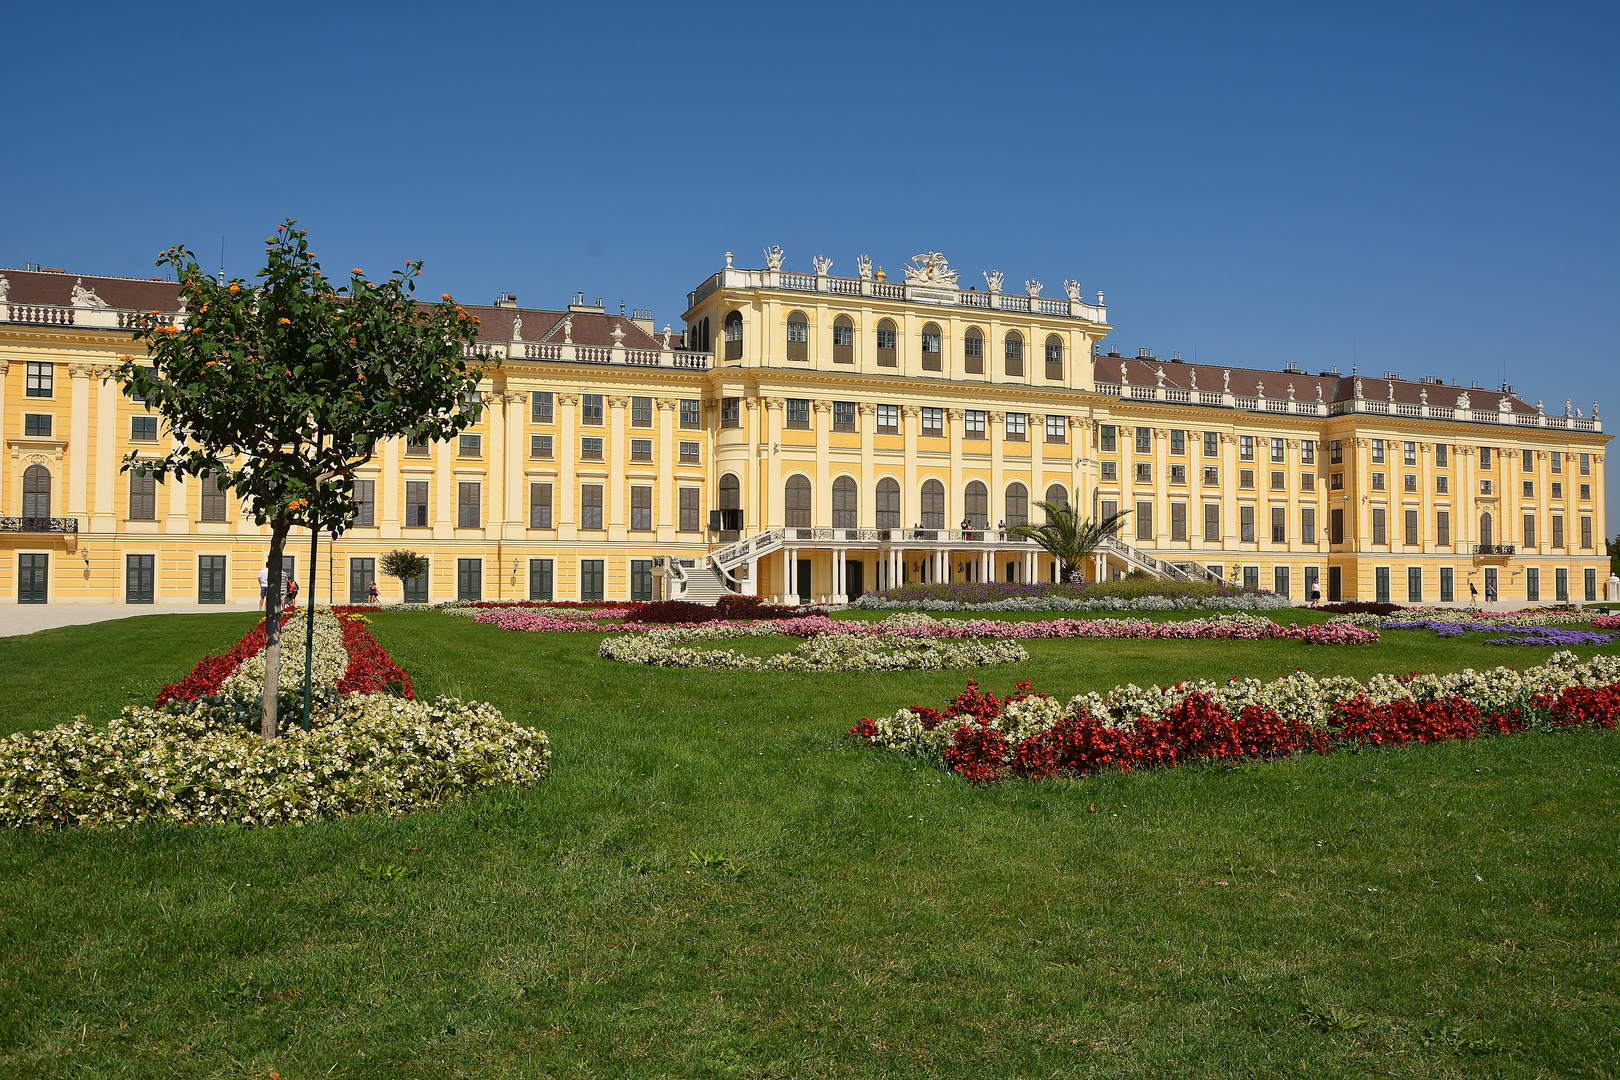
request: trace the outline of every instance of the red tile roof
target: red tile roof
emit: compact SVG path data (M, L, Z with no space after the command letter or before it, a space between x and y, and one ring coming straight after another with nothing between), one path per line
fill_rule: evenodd
M178 311L179 283L131 278L0 268L0 274L9 282L8 299L10 303L71 306L74 286L79 284L97 295L108 307L118 309Z

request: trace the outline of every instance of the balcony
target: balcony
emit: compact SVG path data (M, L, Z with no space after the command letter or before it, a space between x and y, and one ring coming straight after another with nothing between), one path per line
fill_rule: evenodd
M53 534L77 534L79 530L78 518L6 517L0 517L0 532L9 533Z
M1473 553L1476 557L1487 558L1504 558L1514 556L1516 552L1516 546L1511 544L1474 544Z

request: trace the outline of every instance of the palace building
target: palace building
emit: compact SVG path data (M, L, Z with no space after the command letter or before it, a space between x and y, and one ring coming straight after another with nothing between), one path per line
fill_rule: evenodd
M480 421L451 444L386 443L358 476L359 520L334 543L321 542L315 595L359 602L376 579L383 600L713 598L728 590L785 600L840 602L905 581L1045 581L1057 573L1051 558L1005 529L1040 516L1039 501L1076 504L1088 517L1128 510L1124 530L1086 566L1088 579L1140 571L1177 580L1215 580L1305 597L1318 582L1325 598L1456 604L1478 599L1547 604L1598 601L1609 572L1603 537L1604 443L1598 408L1549 412L1502 387L1289 366L1280 371L1201 364L1107 348L1108 310L1070 281L1052 298L1036 280L1009 291L999 271L968 288L940 254L917 255L896 282L861 256L856 277L835 276L822 256L808 273L789 271L773 247L762 270L725 266L687 295L682 330L658 329L647 311L614 312L579 295L561 311L520 307L511 294L470 310L481 319L478 355L501 361L485 378ZM120 470L127 453L163 454L170 434L107 376L131 345L133 313L157 310L182 320L175 283L29 269L0 271L0 407L6 455L0 482L0 598L17 603L254 604L269 538L232 496L195 481L158 483ZM383 554L402 547L428 557L430 573L402 583L377 576ZM292 573L308 588L308 536L287 545Z

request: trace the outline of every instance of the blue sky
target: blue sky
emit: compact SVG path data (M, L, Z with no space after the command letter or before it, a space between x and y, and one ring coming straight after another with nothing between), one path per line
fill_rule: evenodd
M157 249L183 241L238 275L255 271L260 240L285 215L300 218L329 267L384 271L409 257L427 260L427 288L482 303L509 289L526 305L560 306L575 290L644 308L677 327L684 294L735 250L740 265L760 265L765 244L782 244L793 270L823 252L846 274L863 251L893 271L916 251L941 250L975 282L983 269L1106 293L1119 345L1235 365L1382 370L1515 385L1530 401L1600 403L1620 425L1620 5L753 5L381 6L355 4L95 7L85 4L0 9L9 42L0 174L0 264L44 263L86 273L146 274ZM1619 461L1608 494L1620 498Z

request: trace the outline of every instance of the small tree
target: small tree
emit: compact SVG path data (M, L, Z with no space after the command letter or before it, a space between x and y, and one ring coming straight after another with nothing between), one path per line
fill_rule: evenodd
M410 550L396 549L385 554L381 561L381 568L386 575L400 580L403 593L404 581L409 578L415 578L427 573L429 566L427 559Z
M1611 575L1620 575L1620 533L1608 544L1608 551L1611 562Z
M478 321L445 294L439 303L423 304L413 298L420 261L373 283L357 268L346 285L335 286L324 276L303 232L290 220L266 240L267 259L256 284L210 279L185 247L168 248L158 260L176 270L185 321L167 321L155 311L139 323L134 337L146 345L148 368L125 356L114 377L161 416L174 437L174 449L160 459L127 456L123 469L159 478L206 474L222 489L236 490L259 525L270 524L269 596L280 596L284 542L295 525L340 535L354 518L353 471L371 459L380 440L405 436L421 441L447 441L476 420L480 408L471 397L483 370L464 359L476 338ZM267 741L276 737L280 619L267 617L261 733Z
M1083 563L1106 539L1118 533L1129 510L1117 513L1101 521L1090 519L1081 522L1071 504L1041 501L1036 504L1045 514L1045 522L1039 526L1026 524L1014 526L1007 530L1010 534L1032 539L1059 562L1059 580L1070 583L1083 581Z

